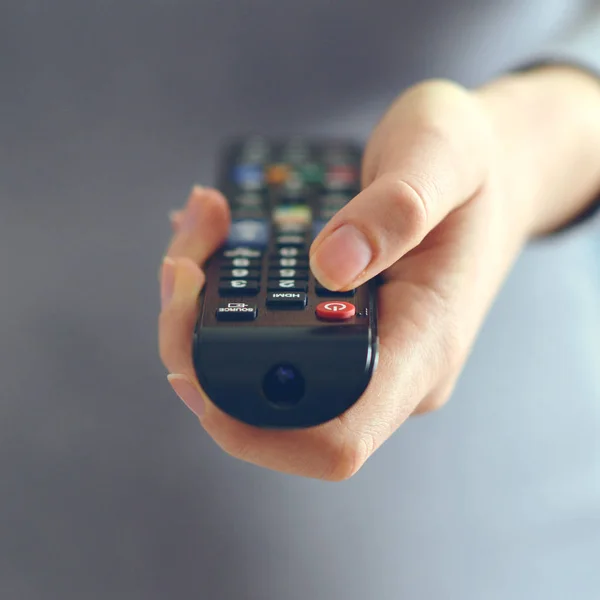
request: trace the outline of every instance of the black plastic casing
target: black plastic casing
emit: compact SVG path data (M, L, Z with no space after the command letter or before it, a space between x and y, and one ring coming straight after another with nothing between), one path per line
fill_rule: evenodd
M265 307L267 268L263 266L260 293L255 297L231 296L226 299L219 297L218 284L222 255L218 253L205 264L206 284L199 298L199 316L193 340L193 360L199 382L213 403L228 415L247 424L264 428L304 428L319 425L340 416L358 400L367 388L377 364L378 354L376 283L372 281L358 288L352 297L320 296L315 295L314 278L310 275L307 307L303 310L276 310ZM274 401L265 394L265 376L277 366L293 367L303 381L304 394L291 402ZM223 322L216 319L215 312L224 300L245 302L258 305L258 318L249 322ZM323 321L315 315L316 305L325 301L348 301L356 305L356 315L345 321ZM221 188L228 198L235 192L227 177L239 148L239 142L227 146L221 166ZM271 244L265 255L269 255L275 248ZM312 146L320 147L323 142L312 142Z

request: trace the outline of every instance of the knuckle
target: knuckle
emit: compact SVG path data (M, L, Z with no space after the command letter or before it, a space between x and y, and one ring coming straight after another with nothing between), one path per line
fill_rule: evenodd
M417 416L431 413L435 412L439 410L446 405L449 399L449 394L444 394L436 393L429 396L422 401L414 411L413 415Z
M468 344L464 333L459 326L456 317L451 316L445 319L444 328L444 332L440 340L441 352L441 360L444 365L448 373L454 373L460 370L468 352Z
M405 234L413 240L426 236L432 199L431 184L416 180L409 182L401 178L390 176L385 183L386 195L389 201L401 215Z
M417 83L407 90L405 94L408 99L414 102L423 109L422 115L428 115L432 117L445 111L440 109L450 109L453 107L463 109L473 104L474 96L469 89L454 81L443 78L430 78Z
M340 440L333 449L331 453L331 460L328 469L323 478L332 481L343 481L348 480L354 476L362 467L375 449L375 441L372 435L368 434L360 434L353 432L346 428Z
M257 459L256 454L256 449L246 435L236 435L226 427L224 430L219 431L219 429L209 431L209 434L221 450L233 458L242 462L255 463ZM233 429L237 429L235 423Z
M457 377L453 377L449 382L444 385L437 388L422 400L412 414L416 416L438 411L447 404L451 397L456 385Z

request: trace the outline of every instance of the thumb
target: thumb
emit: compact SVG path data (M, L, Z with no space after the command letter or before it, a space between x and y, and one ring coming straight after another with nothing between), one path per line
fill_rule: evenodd
M363 163L363 190L331 219L311 245L311 268L316 278L329 289L338 290L356 287L386 269L419 244L427 234L451 212L477 193L485 178L490 147L489 127L482 108L475 96L455 84L439 81L421 83L401 95L376 128L367 147Z

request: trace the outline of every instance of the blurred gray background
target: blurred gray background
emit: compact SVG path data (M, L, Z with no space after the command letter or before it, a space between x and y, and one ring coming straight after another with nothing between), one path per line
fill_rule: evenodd
M570 18L575 3L552 1L541 11L527 3L480 6L464 1L441 21L419 2L404 2L402 15L419 41L427 32L427 52L414 51L416 40L398 34L397 2L381 2L375 17L369 5L344 12L350 3L296 3L278 2L100 2L3 0L0 4L0 332L0 598L10 600L221 598L277 599L358 598L391 599L596 598L600 583L600 401L597 236L585 229L529 248L515 269L492 312L451 404L438 414L409 422L352 481L334 485L282 476L236 462L218 450L171 391L156 352L157 268L169 235L167 212L182 205L192 183L213 184L215 151L223 137L245 131L348 134L364 139L384 108L403 87L425 76L444 75L475 84L527 55L528 50ZM533 16L537 25L524 35Z

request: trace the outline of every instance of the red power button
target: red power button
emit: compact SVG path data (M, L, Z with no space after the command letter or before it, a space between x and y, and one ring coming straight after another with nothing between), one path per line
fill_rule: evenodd
M356 312L356 308L353 304L346 302L332 301L320 303L316 308L316 313L318 317L327 320L335 321L348 319L354 316Z

